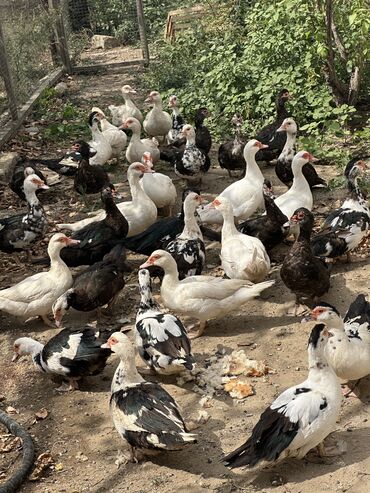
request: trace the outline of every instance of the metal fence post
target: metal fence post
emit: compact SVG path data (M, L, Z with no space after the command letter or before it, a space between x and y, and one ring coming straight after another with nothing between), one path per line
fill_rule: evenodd
M136 4L137 16L139 27L139 31L144 61L144 65L146 68L149 64L149 50L147 38L146 33L145 21L144 17L142 0L136 0Z
M9 109L12 120L16 121L18 117L17 100L16 95L14 89L13 82L9 66L4 39L1 22L0 23L0 67L7 95Z
M72 65L69 53L64 24L63 17L63 0L48 0L50 11L56 13L55 27L56 43L60 58L65 69L68 73L72 73Z

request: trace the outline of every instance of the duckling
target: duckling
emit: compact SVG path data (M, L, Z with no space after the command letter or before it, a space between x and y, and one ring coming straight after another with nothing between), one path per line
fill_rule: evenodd
M319 446L319 452L324 453L323 440L335 429L340 410L342 398L338 379L326 356L326 349L328 345L329 334L324 324L317 324L311 332L308 344L308 378L300 384L289 388L277 397L273 402L261 415L250 436L246 442L222 459L229 468L235 468L245 466L252 467L262 462L276 462L288 457L302 458L314 447Z
M365 161L355 158L350 161L346 167L345 174L348 183L349 197L345 200L340 208L333 211L326 218L320 230L313 238L311 243L314 254L319 257L336 258L346 254L348 263L350 260L350 253L359 245L370 229L370 212L366 198L359 187L358 180L359 175L367 169Z
M227 170L230 178L232 178L231 170L245 170L245 160L243 154L244 147L246 142L242 135L241 130L243 123L243 116L239 113L235 113L231 121L235 128L234 139L221 144L218 150L218 161L221 168Z
M118 159L121 154L126 146L127 142L127 135L123 131L119 129L108 121L103 111L99 107L95 107L90 111L97 113L100 117L100 122L102 133L111 146L112 150L112 158Z
M113 150L112 152L112 147L107 138L103 133L99 127L99 122L101 121L102 117L101 113L94 111L89 114L89 127L91 131L92 135L92 141L89 142L90 147L97 152L91 157L90 162L91 165L103 165L112 158Z
M135 333L136 346L143 361L152 369L160 374L168 374L179 373L185 369L190 370L194 369L195 364L186 330L179 318L171 314L162 312L157 302L153 299L152 292L152 288L150 275L148 269L140 269L138 273L141 299L136 318Z
M105 187L110 184L109 176L103 168L103 167L97 164L92 166L89 159L90 147L84 140L78 140L73 143L72 150L81 154L81 158L74 179L74 190L81 195L98 193Z
M294 156L296 153L296 145L297 125L293 118L286 118L276 132L286 132L287 138L286 142L282 151L278 158L275 168L276 175L283 183L289 187L293 181L292 163ZM318 187L327 186L327 184L317 173L314 167L308 162L302 167L302 172L312 190L313 187Z
M126 440L130 446L131 460L137 462L136 449L173 450L181 449L188 444L196 442L196 435L188 433L177 404L173 399L159 384L152 382L146 382L138 373L135 364L135 350L127 336L120 332L115 332L103 346L110 349L120 357L120 362L112 381L110 408L114 425L120 436Z
M175 239L170 239L167 243L164 239L161 247L172 255L176 262L178 268L180 280L193 275L200 275L205 265L205 248L202 233L196 219L195 214L196 208L203 200L201 196L193 192L189 192L184 201L184 228L181 234L177 235Z
M24 182L23 188L27 203L27 214L17 214L6 218L0 219L0 250L7 253L11 253L24 250L29 254L29 247L35 242L43 237L47 222L47 218L44 210L36 195L37 190L50 188L34 173L32 168L26 168L24 172L32 174L26 174Z
M21 337L14 342L14 355L11 361L15 362L25 355L31 355L34 365L41 371L51 375L61 375L67 381L69 385L64 384L56 390L61 391L69 391L79 389L78 381L85 376L96 375L102 372L111 353L110 349L100 347L108 340L112 332L104 331L99 331L90 327L86 327L82 329L64 329L54 336L44 345L34 339L27 337Z
M274 121L261 129L257 134L255 138L264 144L268 145L268 149L263 149L258 152L256 156L256 161L271 161L277 158L282 151L286 142L286 135L280 132L275 131L280 127L284 120L290 116L285 106L287 102L293 99L288 90L284 88L278 92L276 99L276 116Z
M122 86L121 91L123 98L125 102L124 105L118 106L110 105L108 108L112 115L112 121L115 126L119 126L128 118L132 117L136 118L139 122L143 122L143 116L141 112L132 100L130 96L137 94L137 91L132 88L131 86L126 84L127 85Z
M303 298L308 298L317 303L321 296L328 292L330 285L330 272L328 267L325 262L314 256L310 244L310 239L314 222L313 214L307 208L298 208L290 219L291 226L299 225L299 235L296 241L284 259L280 273L281 278L286 286L296 295L296 305L294 315L297 314L298 307Z
M64 314L71 308L79 311L86 312L94 310L108 304L108 309L111 310L116 302L119 293L123 288L125 284L123 273L128 270L125 262L126 258L126 254L123 245L118 244L99 261L95 263L79 274L74 279L73 287L68 290L59 297L54 303L52 309L56 326L60 327Z
M67 266L60 257L61 250L66 246L78 244L77 240L72 239L61 233L58 233L53 235L49 242L48 249L48 254L50 258L50 271L37 273L6 289L0 290L0 310L25 319L37 316L41 317L47 325L51 325L46 315L51 311L53 304L57 298L72 286L73 281L71 272Z
M144 120L143 125L144 130L149 136L154 137L159 136L164 138L168 133L172 127L172 118L168 113L163 111L162 98L158 91L152 91L147 98L145 102L153 104L153 107L146 116Z
M132 136L128 146L126 150L126 157L127 161L131 164L135 162L140 162L144 153L146 152L150 152L154 163L158 161L160 157L160 152L158 148L158 142L154 139L140 139L141 131L141 124L136 118L130 117L124 121L120 128L126 129L130 129L132 132Z
M354 387L350 389L350 393L346 392L346 396L352 393L358 385L360 380L364 377L370 374L370 304L366 299L364 294L359 294L351 304L343 320L335 307L327 303L321 302L311 311L310 316L305 318L316 320L325 324L329 333L329 343L326 347L325 354L328 361L340 379L346 381L356 381Z
M263 280L269 272L270 266L270 260L262 243L259 239L242 233L236 229L231 202L225 197L219 196L213 201L212 205L223 214L223 219L221 249L220 255L222 268L227 276L231 279L244 279L253 282L259 282Z

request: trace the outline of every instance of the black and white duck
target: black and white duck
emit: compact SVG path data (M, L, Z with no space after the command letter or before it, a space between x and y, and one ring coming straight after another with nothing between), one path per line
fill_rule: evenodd
M151 278L148 269L141 269L138 273L140 291L141 299L136 318L135 333L136 346L142 359L149 368L160 374L172 374L181 372L185 369L192 370L195 364L186 330L179 318L169 313L163 313L160 308L158 303L154 300L152 294Z
M342 398L339 381L325 354L329 339L329 334L324 324L317 324L311 332L308 344L308 377L304 382L289 388L279 395L267 409L261 414L260 418L254 427L251 435L246 442L223 458L224 463L231 468L256 466L260 463L271 463L292 457L301 459L314 447L319 446L319 451L323 456L325 452L323 441L335 428L339 415Z
M126 263L126 253L123 245L118 244L111 251L104 256L103 260L95 263L79 274L74 279L73 287L69 289L56 300L52 307L54 319L57 327L61 326L62 319L65 313L71 308L84 312L88 312L99 308L107 304L109 310L112 308L125 284L124 275L129 269Z
M72 149L74 151L80 153L81 157L74 179L74 188L76 192L82 195L101 192L103 188L110 184L110 180L108 175L101 165L91 165L89 161L90 149L90 145L82 140L78 140L73 144Z
M226 169L231 179L231 171L236 170L245 170L245 160L243 154L244 147L247 141L243 138L241 128L243 124L243 116L239 113L235 113L231 121L231 122L235 128L233 140L229 140L222 144L220 146L218 150L218 161L221 168Z
M176 95L171 95L169 98L169 102L168 106L172 109L172 127L167 135L167 140L169 144L171 144L178 140L181 136L180 134L182 129L185 124L184 119L180 112L178 99Z
M184 212L184 227L181 233L174 238L167 242L163 239L161 248L170 253L175 260L177 264L180 280L192 275L200 275L205 265L205 248L202 234L195 215L196 209L202 201L202 197L194 192L189 192L186 197L183 204Z
M45 185L47 185L47 181L43 173L39 170L37 168L36 164L32 163L24 156L18 158L13 170L13 172L9 182L9 188L15 193L16 193L21 200L26 201L26 198L23 187L25 178L28 175L32 174L36 174L39 179L43 181Z
M68 383L63 382L62 386L57 389L60 391L78 390L78 381L84 377L101 373L104 369L108 358L111 354L110 349L100 347L110 338L111 332L105 331L99 331L90 327L86 327L82 329L64 329L50 339L45 345L29 337L21 337L14 342L14 354L12 359L13 363L23 356L27 355L31 355L34 365L40 370L51 375L61 375Z
M329 333L329 343L326 347L325 353L329 364L331 365L339 378L345 381L356 381L354 388L358 385L360 379L370 374L370 304L366 299L364 294L359 294L351 304L343 320L337 309L333 306L327 303L320 302L311 312L309 318L325 324Z
M200 107L196 112L194 117L195 137L195 144L207 157L211 149L212 143L212 138L208 127L204 124L204 120L209 117L209 110L205 107ZM209 159L206 163L208 167L204 171L208 171L210 164Z
M125 439L130 448L130 459L137 462L136 449L167 450L178 450L191 443L196 443L196 435L188 433L187 429L176 402L159 384L152 382L146 382L137 371L135 363L135 349L126 335L120 332L115 332L103 346L110 349L120 357L120 363L112 380L110 406L114 426L121 437Z
M264 207L265 205L266 214L245 221L236 226L241 233L258 238L263 244L268 253L277 245L282 242L289 232L289 221L287 217L279 208L275 203L271 182L266 179L263 187Z
M286 118L276 132L286 132L287 139L283 149L278 158L275 168L276 174L280 181L289 187L292 185L293 181L292 162L296 151L296 147L297 125L293 118ZM308 183L311 188L321 186L327 186L327 183L317 173L314 167L308 162L302 167L302 172Z
M182 129L182 134L186 139L186 144L183 153L175 153L173 163L176 174L181 177L190 182L197 182L201 181L202 173L209 169L209 157L204 154L197 146L195 140L195 133L194 128L190 125L185 125Z
M362 192L358 183L358 176L368 168L364 160L352 159L348 164L345 171L345 175L347 179L349 195L340 207L329 214L325 220L320 230L313 238L311 243L314 254L319 257L336 258L343 255L347 255L347 260L350 261L350 253L359 245L370 229L370 210L365 196Z
M255 138L264 144L268 145L268 149L263 149L258 152L256 156L256 161L271 161L279 156L283 149L286 141L286 134L275 131L280 127L284 120L290 116L285 106L288 101L293 98L287 89L281 89L277 95L276 100L276 113L275 120L261 129L257 134Z
M43 207L36 195L37 190L50 188L35 174L29 174L25 176L23 188L27 204L27 213L18 214L0 219L0 250L7 253L25 250L29 253L29 247L35 242L43 237L47 223L47 218ZM33 171L32 168L26 168L26 170Z
M299 233L298 237L288 253L285 257L281 268L280 275L284 283L296 296L296 305L294 313L296 315L299 306L304 298L312 300L316 303L330 289L330 272L327 264L322 260L314 256L310 243L311 234L314 222L314 216L308 209L302 208L298 208L290 219L291 228L299 226Z

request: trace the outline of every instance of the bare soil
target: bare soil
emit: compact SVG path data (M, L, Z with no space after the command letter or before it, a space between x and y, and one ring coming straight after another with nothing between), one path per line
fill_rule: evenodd
M2 408L12 407L19 413L13 416L30 431L34 439L37 455L49 452L54 465L48 467L40 480L26 483L20 491L27 493L129 492L134 493L270 492L283 493L340 492L363 493L369 491L368 480L370 465L370 428L369 424L370 380L365 378L360 384L361 400L351 398L344 400L341 415L331 441L348 449L342 455L322 460L312 454L302 461L290 460L268 469L230 471L220 463L220 458L245 440L262 412L279 393L289 386L304 380L306 376L306 346L311 324L300 324L300 319L286 315L287 306L294 298L279 278L279 265L289 246L282 246L272 254L273 267L270 276L277 283L260 297L225 318L210 322L204 336L193 341L193 351L199 366L222 346L229 352L241 347L251 359L262 359L277 372L261 378L250 378L255 394L242 401L237 401L222 393L211 400L207 409L210 419L196 430L199 435L198 443L180 452L164 453L138 464L129 464L118 469L115 463L118 451L126 446L113 428L109 412L110 380L119 361L113 356L102 375L82 381L80 390L66 394L56 392L56 385L33 367L31 360L24 358L17 364L11 364L13 340L26 335L45 342L56 333L56 329L46 329L40 321L24 322L0 312L1 339L0 373L2 377L0 392L3 396ZM350 264L339 262L334 265L330 293L324 298L344 313L356 294L369 291L369 263L370 249L367 242ZM79 76L73 80L82 108L86 110L98 101L103 110L116 98L123 83L135 83L136 73L130 68L130 72L93 77ZM67 178L41 196L50 216L50 226L46 240L34 250L36 255L43 254L56 222L77 220L83 207L73 191L71 181ZM145 257L129 254L128 259L134 270L127 280L114 314L99 324L113 326L133 326L139 297L135 271ZM200 407L200 395L194 392L192 383L179 387L174 379L161 380L166 389L178 402L187 421L196 419ZM41 269L31 265L17 266L12 256L0 253L0 288L4 288ZM214 196L233 181L218 166L215 147L212 157L213 166L204 178L203 193L206 197ZM315 211L322 217L345 197L345 190L315 190ZM0 440L0 482L20 464L20 450L2 453ZM96 313L69 312L64 319L65 327L77 327L96 322ZM22 209L16 198L8 189L2 189L1 207L3 216ZM207 252L208 273L219 273L218 264L219 245L213 245ZM285 190L274 174L273 167L262 166L264 174L272 179L277 195ZM339 173L335 166L318 166L321 175L329 179ZM123 182L125 164L111 169L115 181ZM181 192L182 184L164 162L156 168L167 171ZM54 153L61 147L57 142L53 148L44 143L39 143L40 152ZM49 416L34 423L36 413L44 407ZM128 197L128 186L124 181L121 189Z

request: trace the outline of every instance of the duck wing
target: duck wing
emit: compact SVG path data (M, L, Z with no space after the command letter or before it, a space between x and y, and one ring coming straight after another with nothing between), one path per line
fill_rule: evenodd
M370 342L370 303L366 299L365 294L359 294L356 298L351 304L344 318L345 329L347 334L351 337L361 337L361 339L365 339L366 341Z

